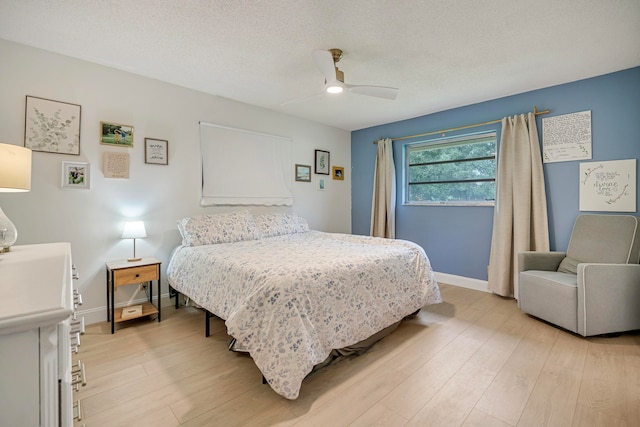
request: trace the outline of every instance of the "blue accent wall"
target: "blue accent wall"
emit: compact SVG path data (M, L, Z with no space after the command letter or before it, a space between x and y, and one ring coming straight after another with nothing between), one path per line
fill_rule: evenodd
M537 116L539 138L542 144L542 118L590 110L592 115L592 159L544 164L551 250L566 250L575 218L579 213L579 166L581 162L632 159L640 158L640 66L631 69L570 83L546 88L388 124L364 129L352 132L352 233L369 235L374 167L377 147L372 142L380 138L405 136L489 121L531 111L535 105L540 110L550 109L550 114ZM425 249L435 271L486 281L490 250L493 216L493 207L402 206L403 147L407 142L438 138L434 135L410 140L394 141L394 155L398 187L396 219L396 238L415 241ZM495 129L500 139L500 123L449 133L445 136L461 135ZM638 182L636 192L640 189L640 171L636 165ZM640 199L636 193L636 209Z

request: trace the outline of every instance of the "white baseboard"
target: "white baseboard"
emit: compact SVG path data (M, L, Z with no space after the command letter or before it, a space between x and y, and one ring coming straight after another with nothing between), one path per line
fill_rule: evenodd
M435 272L436 280L440 282L452 285L466 288L485 292L489 292L488 285L487 281L471 278L443 273Z

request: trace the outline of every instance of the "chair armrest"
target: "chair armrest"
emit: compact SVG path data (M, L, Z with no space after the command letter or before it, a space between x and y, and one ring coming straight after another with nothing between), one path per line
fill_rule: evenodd
M577 270L578 314L578 333L587 336L640 329L640 264L610 264L580 263Z
M555 252L522 251L518 253L518 272L530 270L555 271L557 270L561 262L566 255L566 252Z

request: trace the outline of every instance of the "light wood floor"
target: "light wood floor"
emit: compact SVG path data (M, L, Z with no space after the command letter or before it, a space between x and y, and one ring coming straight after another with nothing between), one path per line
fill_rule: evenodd
M204 338L204 313L194 308L163 308L162 323L141 319L117 325L116 335L111 335L107 322L88 326L78 356L86 365L88 385L74 395L83 401L85 419L77 425L100 426L444 426L640 426L640 333L632 333L613 338L579 338L521 313L513 300L453 286L441 285L444 303L424 308L416 318L406 322L362 356L344 359L310 376L304 381L299 398L293 402L283 398L261 383L261 375L250 358L227 350L228 337L221 319L211 319L212 337Z

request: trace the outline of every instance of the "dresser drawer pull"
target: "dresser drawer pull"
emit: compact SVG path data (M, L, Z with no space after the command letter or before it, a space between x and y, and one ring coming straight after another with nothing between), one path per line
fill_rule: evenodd
M77 347L81 346L80 345L80 332L70 333L71 337L70 342L72 347L76 346L76 354L77 352Z
M82 405L80 400L77 400L75 404L73 406L74 414L73 418L79 421L82 420L83 415L82 414Z
M78 362L78 366L72 370L72 378L71 385L74 387L75 391L78 391L80 386L86 386L87 382L86 381L85 366L82 362Z
M74 304L76 309L78 306L83 304L82 297L82 295L76 291L74 291Z
M71 328L70 332L73 334L74 333L80 333L82 336L85 332L85 326L84 317L83 317L78 320L75 320L71 322Z

